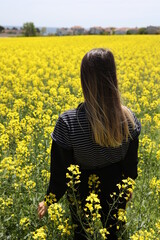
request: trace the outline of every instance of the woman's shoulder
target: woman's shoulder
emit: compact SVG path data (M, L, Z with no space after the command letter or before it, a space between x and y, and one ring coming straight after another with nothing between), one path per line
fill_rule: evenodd
M64 122L68 122L73 121L77 119L77 115L84 112L84 104L83 102L81 103L77 106L77 108L70 109L66 111L59 115L59 119L60 117Z
M141 123L139 118L138 120L138 118L134 112L129 108L127 108L131 115L134 122L134 129L133 127L130 123L129 125L129 129L131 134L131 136L133 139L139 136L139 135L141 131Z

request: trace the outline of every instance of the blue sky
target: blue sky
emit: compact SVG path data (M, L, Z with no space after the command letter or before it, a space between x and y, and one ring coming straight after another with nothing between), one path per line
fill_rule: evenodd
M0 4L0 25L5 25L22 26L24 22L34 22L35 26L56 27L69 27L77 25L82 26L86 28L93 26L99 26L106 27L110 26L119 27L135 27L146 26L151 25L160 26L160 0L2 0Z

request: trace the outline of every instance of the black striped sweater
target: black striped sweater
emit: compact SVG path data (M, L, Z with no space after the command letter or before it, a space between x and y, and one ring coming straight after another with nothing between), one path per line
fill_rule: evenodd
M54 130L51 135L52 139L51 158L51 165L50 169L51 173L49 186L47 191L47 195L51 192L55 194L58 201L62 197L66 190L66 177L67 167L71 164L78 164L81 170L90 173L97 173L98 170L99 174L105 170L110 169L111 177L115 178L113 168L118 167L121 171L122 174L126 177L130 177L134 179L137 177L138 151L138 137L140 133L141 129L141 125L133 112L135 124L135 129L130 128L130 132L133 139L129 138L127 142L123 141L120 147L112 148L114 147L103 147L97 144L93 139L90 125L86 115L85 104L81 103L76 109L69 110L60 115L55 126ZM119 180L117 177L117 181Z

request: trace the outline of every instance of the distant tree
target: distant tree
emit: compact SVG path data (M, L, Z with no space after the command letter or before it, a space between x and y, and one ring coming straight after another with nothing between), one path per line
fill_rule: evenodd
M115 29L117 28L113 27L110 27L111 31L112 31L112 35L115 35Z
M46 32L46 27L42 27L41 31L41 35L44 35Z
M129 35L131 35L132 34L130 30L127 30L126 34Z
M36 36L36 34L37 32L33 22L27 22L23 24L23 28L22 28L24 35L28 37L31 36Z
M4 27L0 25L0 34L5 28Z
M19 30L15 27L13 27L12 30Z
M139 34L147 34L147 29L145 28L139 28L138 33Z
M36 28L36 32L39 36L40 34L40 29L38 28Z
M110 35L110 32L106 31L104 31L100 34L103 35Z

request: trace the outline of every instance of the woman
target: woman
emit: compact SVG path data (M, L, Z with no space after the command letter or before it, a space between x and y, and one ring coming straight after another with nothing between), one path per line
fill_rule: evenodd
M99 178L101 191L99 195L100 201L102 207L101 214L102 223L107 227L110 233L107 239L117 240L115 219L113 217L115 210L111 212L108 220L109 205L106 203L111 203L111 199L110 194L114 192L118 193L116 184L120 183L122 179L129 177L136 180L137 174L137 167L138 137L140 133L141 126L135 115L126 107L121 104L117 81L116 68L113 54L108 50L100 48L90 50L84 57L81 64L81 83L85 101L75 109L67 111L60 115L55 127L54 131L51 135L53 139L51 153L51 174L49 186L46 194L54 193L58 201L63 196L67 189L66 178L67 167L71 164L75 164L79 165L81 173L79 192L82 203L84 203L89 191L88 186L88 179L91 174L96 174ZM72 210L71 211L73 222L77 224L74 239L86 239L85 235L80 224ZM43 217L47 210L44 201L39 203L38 210L39 218ZM125 209L127 200L123 199L123 202L116 207Z

